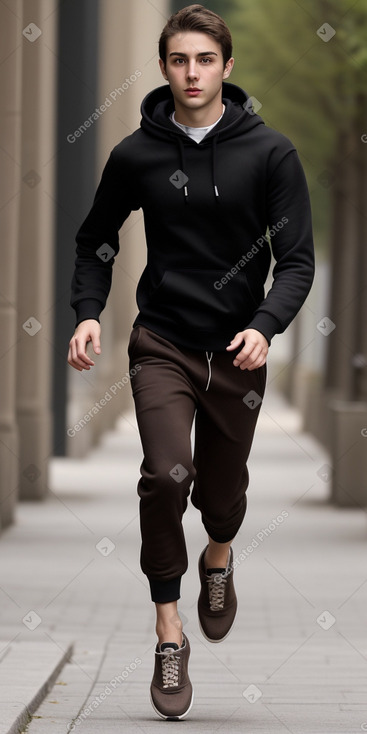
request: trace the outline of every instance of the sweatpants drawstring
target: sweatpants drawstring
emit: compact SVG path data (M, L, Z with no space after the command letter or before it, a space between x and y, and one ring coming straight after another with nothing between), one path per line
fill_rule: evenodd
M206 354L208 365L208 381L205 390L206 391L208 390L211 378L211 361L213 356L213 352L210 353L210 358L207 351Z

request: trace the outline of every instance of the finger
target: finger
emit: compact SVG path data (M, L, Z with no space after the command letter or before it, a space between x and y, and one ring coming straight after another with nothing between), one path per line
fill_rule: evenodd
M67 360L70 366L71 366L79 371L82 371L82 367L81 367L75 363L74 359L73 359L71 346L69 347L68 356L68 360Z
M79 346L78 347L77 339L73 338L70 343L71 361L71 365L80 371L84 369L90 369L90 361L93 366L93 362L89 358L87 354L86 356L87 360L89 360L89 364L83 357L82 354L83 354Z
M75 339L72 339L70 343L70 344L71 357L74 364L77 359L77 349L75 341Z
M93 360L89 356L86 351L87 345L90 340L89 339L86 343L84 339L79 343L77 336L75 339L76 353L75 358L77 363L88 366L88 365L93 366L94 364Z
M235 358L234 363L237 363L236 366L240 364L242 368L246 368L250 366L255 363L255 362L262 353L262 349L260 345L254 345L249 345L246 350L246 347L242 349Z
M69 365L71 366L78 371L83 371L83 368L78 366L79 365L73 364L75 363L71 360L68 360Z
M235 356L235 360L241 362L247 359L256 349L258 345L251 342L248 342L243 346L239 353Z
M265 360L260 356L258 358L251 362L248 361L240 364L240 369L243 370L247 369L248 371L252 371L259 368L263 364Z
M253 367L258 361L260 355L257 352L256 354L252 354L245 359L239 360L239 365L241 369L246 369L253 368Z
M98 335L93 334L91 338L94 354L100 354L101 352L101 350L100 339Z
M261 347L259 352L254 352L245 360L240 364L240 369L247 369L250 371L257 369L265 364L267 356L267 351L266 353Z
M261 367L266 363L266 358L264 357L259 357L253 365L247 367L247 368L240 366L240 369L247 369L248 371L252 371Z
M225 348L229 351L238 348L243 342L243 334L239 333L235 335L235 336L231 341L229 345Z
M96 344L92 341L94 353L96 354L100 354L101 352L101 348L99 343Z

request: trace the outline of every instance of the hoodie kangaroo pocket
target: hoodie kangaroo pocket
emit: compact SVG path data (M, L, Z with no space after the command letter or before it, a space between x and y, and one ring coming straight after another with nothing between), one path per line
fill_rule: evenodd
M249 286L246 275L242 272L238 272L234 275L228 271L220 270L182 269L184 270L166 270L159 285L150 298L150 305L159 306L160 310L167 315L174 316L178 323L198 329L215 331L219 327L240 321L245 324L251 317L262 299L255 296Z

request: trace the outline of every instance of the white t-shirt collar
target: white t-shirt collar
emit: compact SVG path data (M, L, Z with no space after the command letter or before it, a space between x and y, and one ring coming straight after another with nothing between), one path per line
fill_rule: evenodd
M192 139L199 144L203 138L215 127L222 118L224 114L225 110L225 106L223 103L223 111L221 115L216 122L209 126L205 127L191 127L180 123L176 121L175 116L175 111L171 112L170 118L174 124L182 130Z

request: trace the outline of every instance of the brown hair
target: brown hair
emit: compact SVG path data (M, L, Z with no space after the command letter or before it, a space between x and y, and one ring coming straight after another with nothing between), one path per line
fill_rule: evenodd
M214 38L221 47L223 56L224 67L232 55L232 39L230 31L224 20L219 15L199 4L194 4L183 8L169 18L165 26L162 31L159 41L159 55L164 64L166 64L166 52L167 40L174 35L181 32L195 31L204 33Z

